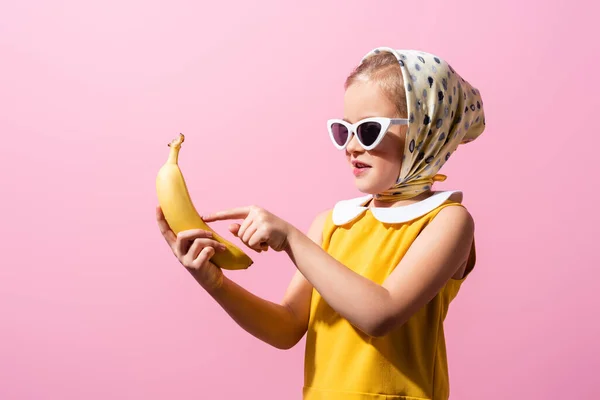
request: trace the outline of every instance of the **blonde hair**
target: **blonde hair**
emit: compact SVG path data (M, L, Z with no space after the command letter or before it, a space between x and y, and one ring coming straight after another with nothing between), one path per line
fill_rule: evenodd
M357 81L373 80L377 82L383 92L396 106L400 118L408 118L407 103L403 75L398 61L394 55L388 52L381 53L372 55L365 59L364 62L357 66L347 78L344 87L346 89Z

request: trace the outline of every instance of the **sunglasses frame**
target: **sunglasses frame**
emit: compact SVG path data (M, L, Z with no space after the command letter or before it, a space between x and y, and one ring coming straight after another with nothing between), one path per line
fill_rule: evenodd
M327 122L327 128L331 139L335 147L339 150L345 149L352 137L355 134L358 142L365 150L371 150L377 146L382 140L391 125L408 125L409 119L378 117L369 117L356 122L357 123L352 124L342 119L329 119ZM375 122L379 123L381 127L381 131L373 144L369 146L365 146L361 141L357 133L358 126L368 122ZM346 127L349 133L346 141L343 145L339 145L335 140L332 127L336 122Z

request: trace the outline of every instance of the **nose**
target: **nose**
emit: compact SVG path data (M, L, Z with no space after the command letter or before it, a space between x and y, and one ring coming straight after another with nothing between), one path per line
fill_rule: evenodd
M364 153L364 150L357 140L356 135L352 135L352 136L346 148L347 153L352 155Z

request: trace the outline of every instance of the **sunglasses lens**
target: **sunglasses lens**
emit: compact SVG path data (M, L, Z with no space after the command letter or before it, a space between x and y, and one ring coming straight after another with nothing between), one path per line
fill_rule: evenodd
M376 141L379 136L381 132L381 125L377 122L367 122L360 125L357 130L358 134L358 138L363 145L367 146L371 146Z
M333 132L333 137L335 141L339 146L343 146L346 142L348 138L348 129L343 125L339 123L333 123L331 126L332 134Z

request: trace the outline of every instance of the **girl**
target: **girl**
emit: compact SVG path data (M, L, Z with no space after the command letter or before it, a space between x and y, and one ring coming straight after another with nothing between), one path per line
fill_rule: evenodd
M446 176L436 174L459 145L477 138L485 128L483 105L479 92L460 76L443 59L421 51L378 48L367 54L345 83L344 118L328 120L328 131L335 147L344 152L362 197L338 202L332 209L317 216L306 235L287 222L264 209L254 206L219 212L203 217L208 222L227 219L244 220L229 227L250 249L260 252L270 248L288 253L297 270L281 303L276 304L257 297L227 278L210 260L214 252L225 249L205 231L192 230L173 235L157 207L157 217L161 231L177 258L206 290L240 326L254 336L278 348L291 349L306 333L304 399L448 399L449 384L443 324L449 305L475 264L474 221L462 203L462 193L458 191L432 192L432 184Z

